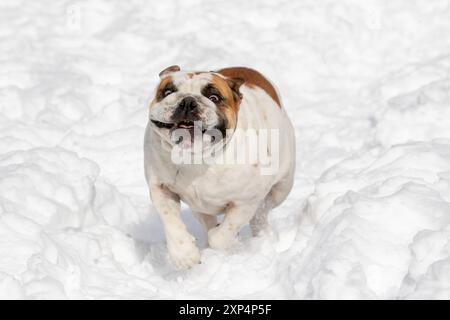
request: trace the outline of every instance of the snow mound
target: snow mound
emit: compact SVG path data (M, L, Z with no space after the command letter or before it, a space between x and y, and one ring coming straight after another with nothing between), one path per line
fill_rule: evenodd
M309 214L317 226L312 233L307 247L292 267L290 277L296 282L295 289L299 297L320 298L374 298L421 297L449 299L450 284L447 272L450 267L448 257L450 242L448 235L450 230L450 140L440 142L408 144L396 146L384 152L374 151L357 158L345 160L329 170L320 178L310 199Z
M23 218L49 229L54 229L71 227L78 228L84 225L84 221L92 205L94 198L93 186L99 170L96 164L84 159L80 159L73 153L61 150L41 149L33 149L26 152L22 151L8 153L0 158L0 201L3 213L18 212Z
M434 59L421 66L410 66L399 71L384 80L378 90L383 100L387 102L384 107L375 112L376 131L376 139L386 147L401 143L415 141L424 141L436 138L450 137L450 128L446 119L450 119L450 81L448 77L450 73L450 57L446 56Z
M135 259L136 250L130 237L120 230L133 223L134 208L115 189L104 182L98 181L99 167L91 161L80 158L74 153L58 148L38 148L25 151L19 151L5 154L0 157L0 254L2 258L0 266L0 293L2 298L55 298L80 297L77 288L82 284L81 273L84 263L90 266L110 263L113 267L122 260L128 261ZM109 258L113 262L106 262Z

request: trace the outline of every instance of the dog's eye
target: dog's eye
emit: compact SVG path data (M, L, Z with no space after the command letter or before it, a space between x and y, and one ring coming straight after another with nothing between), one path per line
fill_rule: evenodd
M209 99L213 102L215 103L219 102L220 98L218 95L213 95L215 94L211 95L207 98Z
M163 91L163 97L167 97L169 95L174 92L172 89L167 89Z

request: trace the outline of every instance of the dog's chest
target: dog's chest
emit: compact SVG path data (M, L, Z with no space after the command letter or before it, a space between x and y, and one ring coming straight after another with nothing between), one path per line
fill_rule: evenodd
M244 201L251 200L259 195L264 188L260 186L266 182L259 180L256 174L256 170L245 166L217 166L189 165L191 166L181 167L173 173L172 178L167 180L166 184L169 189L179 195L182 201L188 204L192 210L204 213L215 214L222 213L227 205L231 202L236 201Z

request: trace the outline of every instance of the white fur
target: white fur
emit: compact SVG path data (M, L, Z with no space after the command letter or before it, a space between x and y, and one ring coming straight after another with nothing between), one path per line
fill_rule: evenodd
M180 268L190 267L200 261L200 254L194 239L187 230L180 217L180 200L188 204L207 230L209 245L214 248L225 249L232 245L242 227L250 222L252 230L256 233L267 226L267 212L282 202L286 197L292 187L295 164L295 140L293 127L287 115L266 92L259 88L250 88L244 84L240 90L243 96L238 115L237 129L280 129L279 164L277 172L271 175L260 175L260 163L249 164L177 165L171 162L170 153L162 147L160 135L156 134L153 127L149 124L146 131L144 148L146 176L152 200L160 215L165 229L170 259ZM224 221L216 227L216 215L225 213Z

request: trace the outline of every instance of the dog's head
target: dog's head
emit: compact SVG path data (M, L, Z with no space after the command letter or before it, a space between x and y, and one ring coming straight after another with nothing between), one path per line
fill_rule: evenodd
M151 129L156 131L174 145L182 143L191 146L194 140L194 132L204 134L213 131L220 132L224 139L228 129L234 130L236 126L239 107L242 97L239 88L245 81L240 78L228 78L214 72L182 72L178 66L171 66L162 71L159 75L161 79L155 91L155 95L150 105L150 123ZM185 131L192 137L191 141L181 139L175 133L180 130ZM213 138L217 140L217 134L213 134Z

